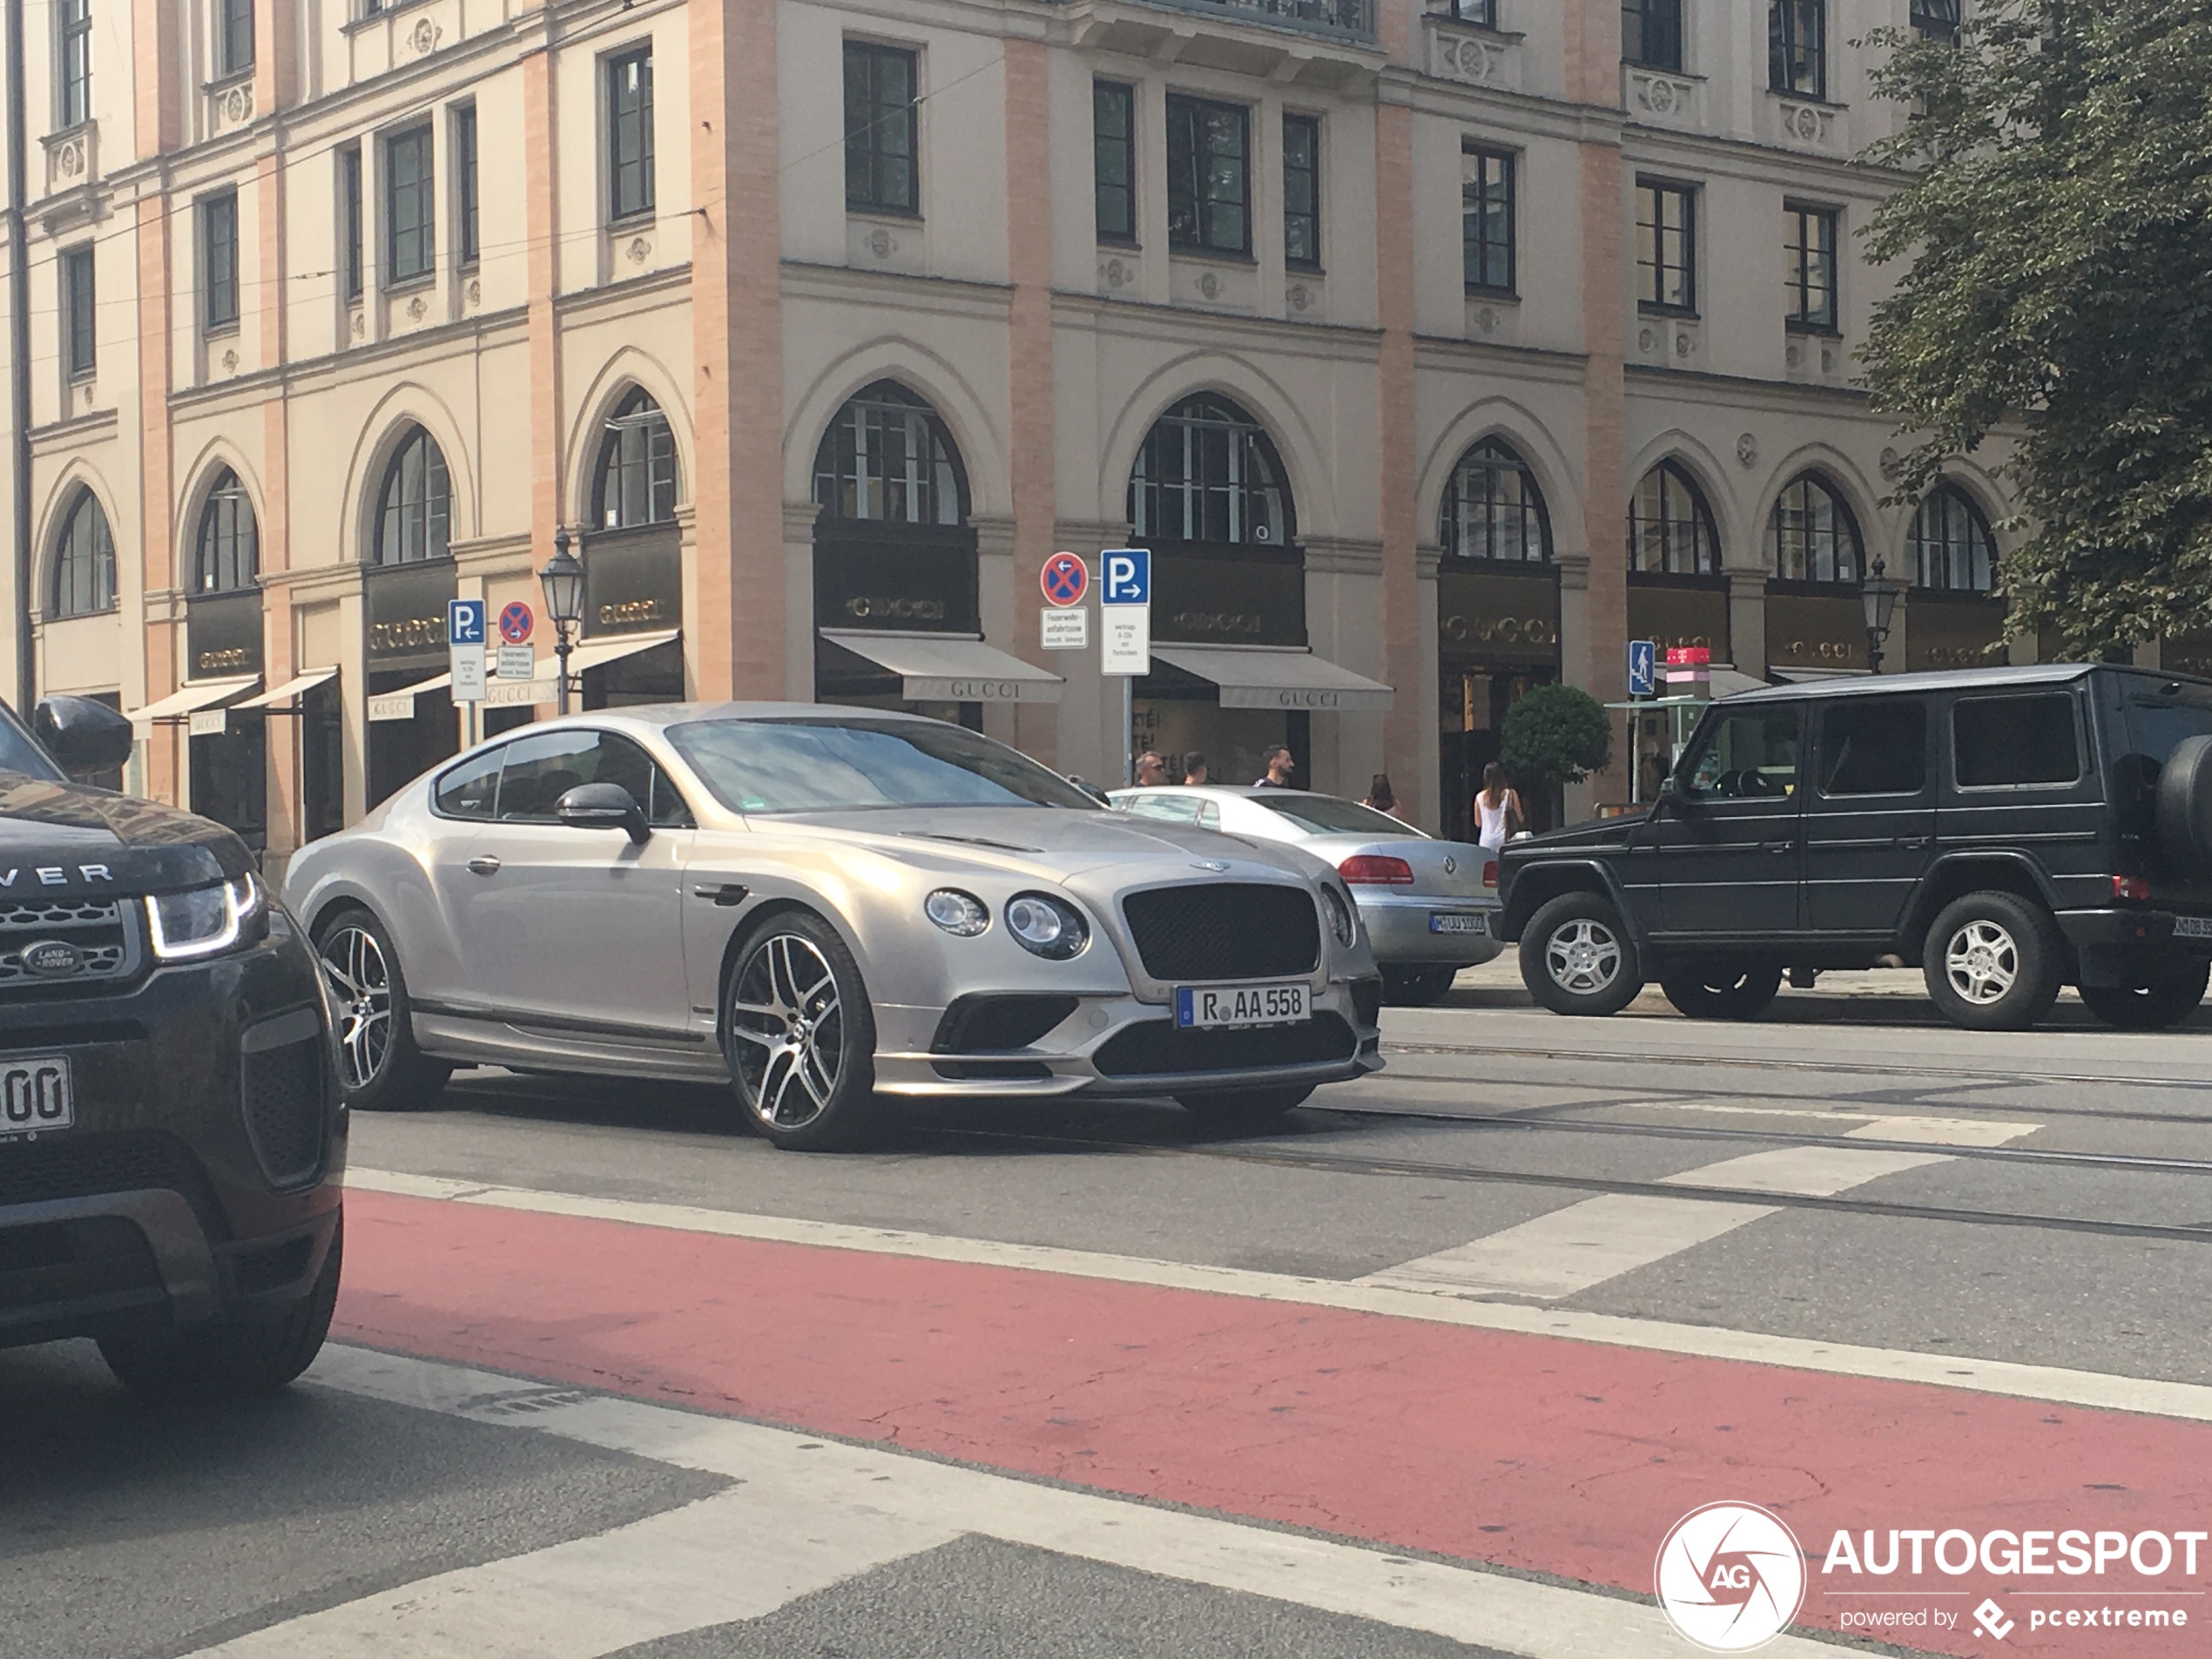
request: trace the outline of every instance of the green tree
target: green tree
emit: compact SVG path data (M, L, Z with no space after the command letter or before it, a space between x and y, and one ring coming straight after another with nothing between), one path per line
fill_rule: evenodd
M1557 684L1534 687L1513 704L1501 724L1500 763L1518 785L1550 786L1580 782L1609 765L1612 738L1612 720L1597 700L1581 688Z
M1876 262L1910 261L1892 296L1877 306L1865 356L1873 397L1916 441L1897 478L1901 495L1918 496L1952 456L1973 451L2000 428L2019 441L2006 467L2028 537L2005 561L1999 581L2020 625L2054 628L2076 651L2212 628L2212 0L1979 0L1961 45L1882 32L1871 43L1896 48L1877 77L1878 90L1917 109L1905 132L1872 148L1868 159L1908 169L1908 182L1874 214L1865 246Z

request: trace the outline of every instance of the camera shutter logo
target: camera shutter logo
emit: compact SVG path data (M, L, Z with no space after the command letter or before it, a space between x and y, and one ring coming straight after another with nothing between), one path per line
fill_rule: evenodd
M1679 1633L1699 1648L1719 1653L1747 1652L1765 1644L1785 1629L1802 1607L1806 1584L1805 1558L1797 1540L1780 1518L1757 1506L1724 1502L1703 1506L1677 1522L1661 1546L1655 1568L1656 1592L1664 1612Z

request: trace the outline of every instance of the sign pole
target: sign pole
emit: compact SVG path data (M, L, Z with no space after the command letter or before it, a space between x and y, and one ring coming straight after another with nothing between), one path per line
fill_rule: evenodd
M1101 552L1101 672L1122 679L1121 734L1123 787L1134 783L1133 678L1150 672L1150 550L1143 549L1116 549Z

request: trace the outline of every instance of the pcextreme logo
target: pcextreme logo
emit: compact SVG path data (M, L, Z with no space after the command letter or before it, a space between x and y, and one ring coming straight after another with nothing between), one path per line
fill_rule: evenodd
M1656 1596L1670 1622L1684 1638L1707 1651L1740 1654L1763 1646L1785 1629L1802 1606L1806 1587L1806 1561L1797 1538L1776 1514L1753 1505L1718 1501L1696 1509L1675 1524L1660 1548L1655 1570Z

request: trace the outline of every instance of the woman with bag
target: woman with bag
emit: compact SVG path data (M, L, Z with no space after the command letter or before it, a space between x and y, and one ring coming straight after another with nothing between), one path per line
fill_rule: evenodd
M1494 760L1485 765L1482 787L1474 798L1474 809L1478 826L1478 842L1493 854L1527 827L1527 819L1517 792L1508 786L1502 766Z

